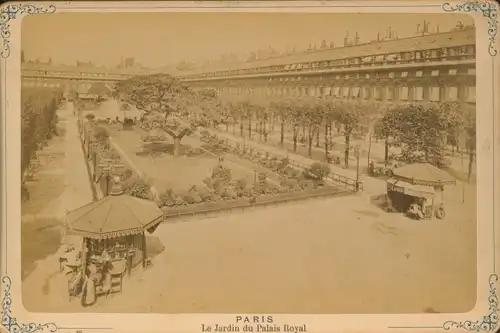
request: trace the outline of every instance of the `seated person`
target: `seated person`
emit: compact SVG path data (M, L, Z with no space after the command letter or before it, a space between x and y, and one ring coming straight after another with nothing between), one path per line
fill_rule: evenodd
M420 206L416 203L414 203L410 205L408 212L413 215L418 217L420 219L424 218L424 216Z

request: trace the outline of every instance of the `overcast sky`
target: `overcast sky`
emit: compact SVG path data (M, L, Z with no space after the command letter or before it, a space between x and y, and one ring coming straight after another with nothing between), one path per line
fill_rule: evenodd
M22 44L26 59L31 60L52 58L54 63L75 64L76 60L91 61L100 65L118 65L121 57L135 57L143 66L156 67L183 60L194 61L217 58L224 53L247 53L271 46L282 52L287 46L291 49L295 44L298 50L306 47L311 43L316 43L318 47L323 39L341 46L347 30L351 38L358 32L361 41L369 41L377 38L377 33L384 37L389 26L396 30L400 38L414 35L418 24L422 26L424 20L430 21L429 30L435 30L438 24L441 32L451 29L460 21L464 24L472 24L473 20L470 16L457 14L336 14L269 13L57 13L45 15L32 15L23 19Z

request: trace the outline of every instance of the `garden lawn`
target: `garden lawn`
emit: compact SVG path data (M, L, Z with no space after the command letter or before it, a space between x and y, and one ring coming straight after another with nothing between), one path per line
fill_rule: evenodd
M126 153L128 157L134 164L156 188L159 193L172 188L173 193L187 191L193 185L199 187L204 186L203 181L205 178L210 177L213 169L219 162L217 156L206 151L202 150L199 155L174 157L172 154L173 146L173 140L167 134L167 139L164 143L147 144L149 149L156 152L154 157L148 153L142 151L142 136L148 133L137 128L130 131L121 131L118 126L107 126L114 141ZM233 180L240 179L245 179L248 183L253 182L254 174L253 170L239 165L226 159L224 166L230 169ZM195 135L190 137L184 137L181 142L182 149L193 148L201 148L202 143Z

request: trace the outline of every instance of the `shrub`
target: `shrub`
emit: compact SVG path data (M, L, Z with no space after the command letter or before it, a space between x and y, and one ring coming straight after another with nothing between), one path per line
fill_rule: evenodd
M143 179L139 179L131 186L130 190L129 195L137 197L142 199L146 199L150 200L152 197L152 195L150 191L150 187Z
M163 192L159 195L160 207L164 206L171 207L175 206L175 201L173 197L173 194L171 189L169 189Z
M304 174L306 178L317 180L320 180L326 177L330 173L330 169L328 165L323 163L315 162L308 168L304 170Z
M93 136L97 141L101 142L107 140L109 137L109 133L107 129L103 127L99 126L94 127Z
M95 119L95 115L91 113L89 113L84 117L89 121L91 121Z

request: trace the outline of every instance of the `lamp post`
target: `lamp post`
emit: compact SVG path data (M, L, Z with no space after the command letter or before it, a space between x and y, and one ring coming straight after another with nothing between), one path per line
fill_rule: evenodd
M357 163L356 166L356 183L355 188L357 193L359 190L359 169L360 151L360 146L358 145L356 145L354 149L354 153L356 158Z

